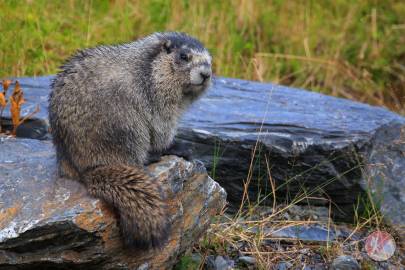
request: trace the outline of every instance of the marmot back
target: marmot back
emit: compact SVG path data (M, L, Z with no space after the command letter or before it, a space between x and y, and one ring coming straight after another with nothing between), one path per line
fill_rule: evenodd
M127 245L139 247L160 247L167 238L169 227L166 214L166 207L159 183L144 171L143 166L150 152L161 152L170 146L176 131L178 119L183 111L209 87L211 80L211 58L208 52L199 41L183 33L168 32L156 33L131 43L113 46L100 46L78 52L65 63L53 81L49 102L49 118L61 176L79 179L87 186L89 193L102 199L111 204L119 211L121 231Z

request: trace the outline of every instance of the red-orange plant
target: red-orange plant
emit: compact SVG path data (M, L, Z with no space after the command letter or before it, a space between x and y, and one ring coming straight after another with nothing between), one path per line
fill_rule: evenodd
M14 89L10 97L10 109L11 117L13 128L11 134L15 136L18 126L28 119L33 115L39 111L38 105L35 110L31 113L25 117L21 119L21 106L25 103L24 96L23 92L18 81L16 81ZM6 98L7 91L11 82L10 80L3 80L2 82L3 88L3 92L0 92L0 133L1 131L1 122L2 114L8 102Z

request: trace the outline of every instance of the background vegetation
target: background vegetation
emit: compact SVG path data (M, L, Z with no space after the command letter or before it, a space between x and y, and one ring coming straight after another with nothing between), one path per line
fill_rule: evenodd
M185 31L201 39L209 48L214 56L215 71L217 75L272 82L306 88L334 95L386 106L400 113L405 113L405 2L392 0L380 1L319 1L245 0L223 1L210 0L200 1L167 1L163 0L143 1L109 0L66 1L36 0L1 0L0 5L0 77L44 75L54 73L63 60L79 48L100 44L126 42L155 31L172 30Z
M127 42L156 31L174 30L187 32L201 39L214 55L214 71L216 75L271 82L303 88L384 106L405 115L405 1L397 0L352 1L342 0L327 1L307 0L294 1L272 0L207 0L199 1L180 0L176 1L156 0L146 1L132 0L0 0L0 77L36 76L56 73L58 68L66 58L78 49L95 45ZM240 242L247 242L261 269L267 269L279 260L296 261L293 252L300 253L299 249L282 251L262 250L263 235L260 229L254 237L246 226L261 226L271 219L277 228L303 223L283 217L294 204L286 206L275 206L270 217L251 217L240 213L233 219L219 221L211 226L210 234L193 250L205 256L212 254L227 254L228 247ZM372 204L363 217L358 217L354 232L364 227L381 227L381 216ZM339 248L327 244L325 252L318 252L326 261L330 261L347 243L338 243ZM176 269L190 269L191 259L185 257ZM329 217L327 221L328 229L331 222Z

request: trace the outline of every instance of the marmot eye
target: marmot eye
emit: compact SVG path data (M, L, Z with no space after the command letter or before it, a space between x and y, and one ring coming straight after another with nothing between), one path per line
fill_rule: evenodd
M189 61L189 56L185 53L180 53L180 59L185 61Z

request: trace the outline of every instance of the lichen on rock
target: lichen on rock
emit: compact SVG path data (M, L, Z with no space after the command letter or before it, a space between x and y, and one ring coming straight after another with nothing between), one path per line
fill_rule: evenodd
M147 265L149 269L170 269L176 261L177 257L194 244L204 233L210 224L211 218L217 214L225 204L226 192L208 176L202 163L196 161L190 162L175 156L164 156L160 162L148 166L148 170L165 184L164 188L167 192L172 228L169 240L162 250L137 251L124 249L120 235L114 210L100 200L90 197L83 186L77 181L57 177L54 151L50 141L9 138L0 142L0 168L1 172L0 193L0 269L30 269L34 268L45 269L133 269L142 265Z

